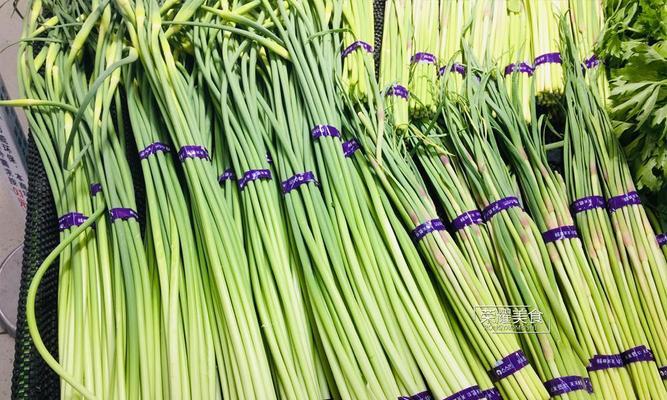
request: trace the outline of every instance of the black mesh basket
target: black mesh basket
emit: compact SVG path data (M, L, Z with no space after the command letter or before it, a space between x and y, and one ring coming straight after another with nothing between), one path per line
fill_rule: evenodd
M12 399L59 399L60 382L58 377L43 360L33 345L28 329L25 316L25 307L28 288L36 271L47 256L56 246L59 240L56 210L44 167L42 163L32 136L30 136L28 150L28 180L29 186L22 272L17 317L17 326L12 384ZM43 278L36 297L35 310L37 323L46 347L57 358L57 310L58 268L56 263Z

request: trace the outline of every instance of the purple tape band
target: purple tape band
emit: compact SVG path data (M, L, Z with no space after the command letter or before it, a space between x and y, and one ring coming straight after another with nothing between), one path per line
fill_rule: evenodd
M603 196L588 196L575 200L571 205L571 209L573 214L577 214L583 212L599 208L603 208L607 205Z
M446 230L444 223L439 219L433 219L422 224L418 226L413 230L411 234L414 240L417 241L421 240L424 236L435 231L442 231Z
M477 386L474 386L467 388L445 398L444 400L477 400L482 398L482 390Z
M342 144L343 152L345 157L351 157L356 151L360 149L360 145L359 144L355 139L350 139L352 140L347 141Z
M430 392L428 391L425 391L418 393L407 398L410 400L432 400L433 398Z
M554 63L561 64L562 60L559 52L552 52L554 53L549 53L543 54L535 58L533 66L533 69L536 69L537 66L544 64L550 63Z
M656 237L657 242L660 247L666 246L667 244L667 233L661 233L663 234L658 234Z
M210 159L209 154L207 149L202 146L196 145L186 145L181 147L178 153L178 159L182 162L189 158Z
M465 66L461 64L457 63L453 63L449 69L451 72L455 72L461 74L459 75L465 76L466 70ZM441 76L445 74L446 71L447 73L447 68L444 66L438 70L438 75Z
M587 69L591 69L597 67L600 63L600 61L594 53L592 56L584 60L584 64Z
M97 195L98 193L102 191L102 187L100 183L94 183L90 185L90 192L93 197Z
M644 345L640 345L627 350L622 352L621 356L625 365L626 365L638 362L645 362L656 361L652 351L648 347Z
M362 49L368 53L373 53L373 46L363 41L358 40L352 43L344 49L341 55L342 59L348 56L349 54L358 49Z
M594 393L594 390L590 378L586 377L584 377L583 380L586 386L586 389L588 393Z
M632 205L637 205L641 204L640 195L635 191L633 191L622 195L616 196L609 198L607 204L609 212L613 213L614 212L621 208Z
M238 183L239 189L243 190L247 185L247 184L256 180L269 180L272 178L271 171L267 169L261 169L257 170L250 170L245 172L241 178Z
M451 223L454 231L458 231L472 225L478 225L483 223L482 215L480 211L476 210L471 210L460 215L455 218Z
M549 230L543 233L542 236L545 243L549 243L561 240L576 238L579 237L575 226L562 226L557 228Z
M667 380L667 366L663 366L658 368L659 372L659 374L662 380Z
M592 357L589 361L589 365L586 367L589 372L615 368L619 368L623 367L623 360L620 354L615 355L596 355Z
M505 357L497 362L495 367L488 371L492 381L496 382L505 378L517 372L529 364L528 360L524 353L520 350L519 350Z
M494 216L502 211L515 207L522 207L518 199L518 198L510 196L496 201L488 205L482 212L484 220L488 222Z
M160 142L154 142L139 152L139 158L143 160L148 158L151 155L155 154L159 152L169 152L170 148L166 145Z
M534 71L532 67L528 64L524 62L517 63L519 64L512 63L506 66L504 70L504 75L506 76L511 74L515 72L525 73L529 75L527 76L532 76Z
M436 64L437 60L436 56L430 53L424 52L419 52L414 54L411 58L411 63L423 63Z
M486 390L482 392L482 397L483 399L492 400L502 400L502 398L501 394L499 390L495 388L491 388Z
M305 184L312 183L319 185L312 171L307 171L303 173L294 174L295 175L282 182L281 186L284 194L286 194L295 189Z
M336 127L329 125L316 125L311 131L311 135L313 139L317 139L321 137L340 137L340 131Z
M128 208L114 208L109 210L109 213L112 223L119 219L126 221L130 219L138 219L138 215L136 211L132 209Z
M79 212L70 212L60 217L58 221L58 228L60 232L62 232L68 229L73 227L81 225L89 218L83 214Z
M218 180L220 184L222 184L227 181L230 180L235 180L235 175L232 169L228 168L219 176Z
M466 69L464 65L456 63L453 63L451 67L451 71L456 72L463 76L465 76L466 72Z
M587 383L585 382L583 377L575 376L567 376L563 377L558 377L548 381L544 383L545 386L550 396L553 397L575 391L583 390L588 391Z
M392 86L391 86L387 92L387 96L395 96L400 97L407 100L409 96L409 92L408 89L403 86L397 84Z

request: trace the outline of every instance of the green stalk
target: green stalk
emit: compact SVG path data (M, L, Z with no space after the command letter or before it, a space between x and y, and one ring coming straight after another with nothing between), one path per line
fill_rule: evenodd
M427 0L413 0L412 5L412 25L413 33L408 45L406 54L409 58L402 60L403 63L410 63L410 77L409 81L410 99L410 111L412 115L419 117L427 117L433 115L436 110L436 102L437 88L435 84L438 72L438 63L437 58L431 61L427 59L419 60L414 58L420 54L426 53L435 56L438 48L440 29L438 22L439 9L438 2Z
M665 258L658 245L643 206L634 203L609 213L610 225L605 243L618 265L615 277L619 290L625 292L625 304L629 307L633 304L647 340L647 344L655 356L658 367L667 365L663 335L657 333L665 329L667 318L665 312L666 296L665 283ZM612 132L610 121L595 87L587 84L582 75L578 55L571 32L565 26L561 30L568 94L568 116L583 125L568 128L568 150L575 155L575 163L587 162L587 170L600 173L591 176L590 187L582 186L588 183L578 183L573 171L567 184L581 186L593 192L597 190L607 198L624 194L635 190L625 158ZM606 240L616 240L616 250L611 243L607 244ZM594 185L597 176L600 181L599 188ZM648 370L646 381L652 374L655 381L655 376ZM639 332L638 339L644 339ZM594 160L590 154L595 154ZM584 156L582 150L587 152Z
M565 226L573 226L574 222L570 214L567 199L563 195L566 189L563 179L548 166L542 140L539 122L533 124L531 133L524 119L518 116L518 107L513 106L503 86L491 81L487 87L489 111L495 115L492 126L510 157L512 165L521 183L527 204L541 233ZM610 306L601 287L596 282L579 237L569 237L561 240L547 242L546 247L555 270L563 296L574 324L579 343L586 347L588 358L581 360L585 363L596 354L619 354L622 350L616 321L620 317L611 313ZM608 398L624 398L633 396L627 372L622 369L616 368L592 373L594 388L601 391Z
M383 105L378 90L371 106L377 105L378 115L364 111L362 105L356 105L363 110L356 112L356 118L351 116L346 121L354 121L355 135L365 149L367 154L371 154L370 163L394 207L399 211L404 227L410 230L437 217L434 203L428 195L416 167L404 154L405 149L400 132L389 129L385 132ZM465 326L468 334L473 337L482 357L490 368L500 359L518 350L518 344L515 337L508 335L491 335L473 315L475 306L494 304L492 295L472 272L472 270L450 235L446 232L440 231L425 236L416 246L437 278L440 286L445 292L447 299ZM542 397L547 395L532 368L528 367L511 377L500 382L506 392L513 396ZM458 386L452 387L454 393L466 387L464 381L459 381Z
M244 231L247 235L248 253L254 256L253 284L260 315L264 325L271 326L271 330L266 330L264 335L271 353L281 391L289 398L298 397L317 398L320 392L318 384L310 334L309 323L306 319L305 309L296 277L296 271L292 270L287 244L286 231L279 208L277 188L272 182L255 181L242 190L242 203L245 218ZM245 172L269 167L266 157L268 153L264 142L265 128L261 123L258 104L245 98L244 92L256 92L256 83L252 81L256 68L257 51L251 47L249 53L241 53L240 66L234 66L234 59L230 59L230 54L235 45L226 39L220 43L221 59L228 85L233 97L233 102L219 105L218 109L227 109L221 114L226 134L222 139L227 141L234 164L236 176L242 177ZM216 86L212 91L220 91Z
M532 52L535 59L543 55L558 52L559 46L558 23L559 17L567 11L568 5L568 0L525 0L526 8L528 13L530 25L530 33L533 48ZM548 62L540 65L535 65L534 79L538 96L538 103L547 107L553 107L557 105L563 89L562 66L557 62Z
M415 362L408 350L403 337L395 332L400 332L398 324L389 309L387 294L380 281L369 277L380 276L381 255L376 253L375 246L379 239L369 231L364 222L363 199L355 192L353 179L341 151L342 141L337 137L326 136L317 139L315 145L318 178L321 184L327 212L334 223L333 233L346 253L346 265L336 266L341 277L349 275L349 290L363 294L361 302L373 328L362 339L370 346L378 339L387 355L387 361L371 359L373 372L382 383L379 387L383 388L387 396L409 395L423 391L425 387ZM327 25L318 25L317 7L303 9L303 17L296 22L297 16L287 14L285 9L280 10L282 19L287 29L284 33L303 96L306 100L306 109L311 127L322 124L341 127L334 94L335 76L314 60L333 60L336 53L328 41L307 43L304 39L329 26L335 29L338 23L335 18ZM312 24L312 31L304 29Z
M507 49L508 57L507 62L499 65L502 73L506 74L505 78L507 85L509 94L512 100L521 104L521 109L526 120L530 122L531 114L530 106L532 95L531 87L533 80L533 70L532 66L535 55L533 52L532 37L529 23L529 19L526 0L508 0L507 5L509 35L508 33ZM504 70L512 64L515 66L508 71Z
M399 85L407 89L410 75L408 60L410 56L409 45L412 39L412 8L403 0L390 0L385 3L382 46L380 55L379 84L387 95L387 104L393 118L394 126L403 129L407 129L408 123L408 99L397 95L395 90L391 89L394 85ZM360 69L366 66L359 66Z
M116 356L113 345L107 339L113 335L121 339L124 335L115 333L115 324L120 323L124 313L122 306L113 307L114 299L123 295L121 290L113 292L108 260L109 254L106 247L107 227L101 222L97 230L76 238L74 245L68 246L72 240L63 240L64 252L61 258L58 315L60 329L58 333L61 365L55 368L67 380L81 382L86 388L75 382L76 390L83 390L88 396L111 392L116 384L112 371L122 368L122 362ZM61 215L71 211L77 211L87 215L92 215L93 205L88 188L96 173L90 163L66 174L60 157L65 147L65 134L72 126L72 114L76 113L76 107L65 103L72 103L68 89L77 82L66 67L65 52L59 40L34 53L32 44L21 45L19 52L19 80L22 93L32 99L23 103L33 108L28 113L28 118L41 155L44 160L52 191L55 195L57 212ZM52 37L63 35L63 31L45 30L36 26L36 15L42 13L42 2L34 2L24 35L32 36L43 33ZM63 384L60 391L65 397L74 393L73 386ZM64 112L41 108L42 105L64 105ZM88 145L78 142L73 144L78 151ZM35 327L31 326L29 331L40 341ZM56 363L53 357L45 355L52 365ZM99 351L99 357L90 357L94 351ZM75 345L83 351L72 351Z
M374 38L373 5L371 2L360 0L352 0L344 3L343 8L343 27L349 30L342 35L343 41L343 49L357 41L362 41L375 47ZM369 62L373 65L373 53L368 51L362 47L355 50L343 58L343 73L341 77L343 85L347 88L347 92L354 98L360 99L364 99L368 96L369 84L365 74L359 72L363 70L365 64Z
M200 398L215 392L216 381L213 376L202 372L214 366L211 354L213 346L210 327L203 317L208 314L208 306L203 295L203 285L193 237L190 232L191 228L187 199L180 188L173 160L164 153L159 152L141 161L146 185L148 218L157 265L163 315L162 320L166 335L169 378L169 395L173 398ZM139 87L137 82L126 82L130 119L138 150L144 149L151 144L165 139L156 133L164 130L151 107L144 104L150 88ZM182 347L186 349L187 359L180 355ZM178 326L187 327L185 331Z
M444 214L450 222L466 213L478 211L475 201L467 186L459 165L443 148L438 128L434 129L433 137L428 137L415 127L413 131L417 141L423 142L415 145L416 158L426 173L427 178L433 186L440 207L445 210ZM480 277L491 294L494 300L494 304L508 304L506 297L495 272L495 266L497 262L496 250L492 247L489 233L484 225L475 223L455 231L454 237L476 275ZM465 129L456 115L452 113L452 119L457 121L460 129Z
M239 385L222 385L225 391L237 391L239 397L250 398L275 398L275 393L251 295L251 285L246 254L237 251L242 245L240 234L232 221L231 211L223 201L221 192L218 188L213 165L205 160L188 158L183 164L184 173L191 196L198 241L202 243L210 273L209 279L213 279L215 292L211 297L222 312L224 335L228 341L225 346L225 354L237 367L233 373L238 375ZM188 120L188 116L197 115L195 105L190 101L187 76L179 68L161 27L161 18L156 2L139 0L134 4L132 15L124 14L134 45L138 50L146 74L175 147L180 148L186 145L207 145L198 121Z
M327 209L319 189L309 184L291 192L285 198L290 229L301 261L307 296L310 301L319 335L340 396L344 399L374 397L398 397L400 393L379 340L371 326L370 318L352 289L352 283L347 276L351 263L360 270L359 261L354 254L344 255L337 224ZM276 113L273 125L277 144L275 161L280 178L284 180L301 171L315 171L314 155L308 144L308 128L295 84L288 76L285 67L273 60L271 64L272 89L273 95L271 99ZM370 295L360 291L358 295ZM290 132L301 132L300 136Z
M562 376L586 376L584 365L575 355L582 353L572 331L572 324L566 312L565 305L555 284L555 274L545 246L532 219L518 207L512 207L498 213L486 222L499 253L498 274L512 304L521 305L540 311L548 322L548 326L537 324L535 330L549 333L520 335L523 344L541 379L545 381ZM488 79L485 75L480 82L470 76L466 81L467 103L459 105L458 112L466 116L468 131L461 131L448 115L443 115L450 134L448 144L458 158L480 208L486 207L497 200L511 196L520 198L508 169L500 157L497 145L490 134L489 118L483 115L485 96L483 88ZM586 392L574 391L563 396L570 398L586 398ZM447 101L453 101L448 95Z

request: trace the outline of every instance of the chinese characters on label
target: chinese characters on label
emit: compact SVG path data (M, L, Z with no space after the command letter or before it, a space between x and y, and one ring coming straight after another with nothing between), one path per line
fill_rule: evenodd
M19 206L23 209L27 209L27 176L25 168L25 158L26 142L25 137L17 119L14 110L0 106L0 169L6 177L9 189L17 200ZM0 99L5 99L7 96L2 80L0 78Z
M476 317L486 330L493 333L514 333L537 334L545 334L550 332L549 325L541 311L534 306L520 305L490 305L488 306L479 306L475 307L475 311Z

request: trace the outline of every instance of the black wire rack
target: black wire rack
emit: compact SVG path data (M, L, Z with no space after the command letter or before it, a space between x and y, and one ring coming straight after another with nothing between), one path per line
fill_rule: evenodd
M25 316L25 307L28 288L36 271L47 256L56 246L59 240L56 209L45 171L32 136L30 136L28 147L28 181L29 185L22 272L17 317L17 328L15 342L15 356L12 380L12 399L30 400L53 399L59 398L60 382L58 377L43 360L35 348L29 333ZM47 272L43 279L36 297L35 310L36 320L46 347L57 358L57 311L58 269L56 265Z

